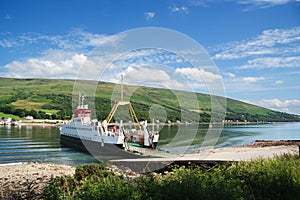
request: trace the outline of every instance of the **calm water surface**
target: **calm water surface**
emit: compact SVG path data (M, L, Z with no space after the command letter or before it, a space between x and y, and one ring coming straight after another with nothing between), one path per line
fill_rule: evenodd
M16 127L0 126L0 164L18 162L34 161L41 162L48 162L60 164L77 165L87 163L93 163L98 162L94 157L88 154L77 151L60 145L59 127L26 126ZM216 147L227 147L250 144L259 139L270 140L300 140L300 123L275 123L273 124L251 125L227 126L224 127L220 136L216 141ZM160 139L158 148L176 153L194 153L200 148L207 133L208 125L199 125L199 127L195 127L188 125L182 125L180 126L155 126L154 128L160 130Z
M29 161L44 162L48 162L60 164L75 165L87 163L93 163L98 161L88 154L76 151L73 149L61 146L60 142L59 129L58 127L38 126L26 126L16 127L4 126L0 126L0 164L6 163L23 162Z

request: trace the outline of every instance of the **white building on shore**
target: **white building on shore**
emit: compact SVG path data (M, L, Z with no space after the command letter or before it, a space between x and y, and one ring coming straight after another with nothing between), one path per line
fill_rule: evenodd
M25 119L28 120L33 120L34 119L33 116L26 116Z

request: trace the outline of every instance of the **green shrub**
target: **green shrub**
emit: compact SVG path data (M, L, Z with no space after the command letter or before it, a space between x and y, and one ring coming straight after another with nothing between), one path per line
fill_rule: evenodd
M121 176L117 176L112 172L106 169L105 165L99 164L94 164L92 165L85 165L77 167L75 171L74 177L57 177L46 186L43 190L43 199L81 199L140 199L137 192L136 194L135 186L130 184Z
M237 199L243 192L239 181L228 179L228 181L224 175L224 170L221 166L210 171L204 171L198 167L190 168L181 167L173 170L173 171L161 176L157 176L151 175L145 176L137 180L137 185L142 195L146 199Z
M298 156L288 155L284 155L270 159L260 159L248 162L242 162L230 164L222 164L212 167L205 166L175 167L171 170L162 174L158 174L154 173L141 176L129 181L122 176L118 176L106 169L105 165L93 165L79 166L76 170L74 177L58 177L44 188L43 199L146 199L153 199L157 200L162 199L224 199L244 199L248 200L257 199L298 199L300 195L300 160Z
M251 199L295 199L299 198L300 194L300 160L298 156L288 155L284 155L270 159L262 159L256 160L249 162L240 162L234 165L228 170L227 176L243 181L248 190L250 195L248 198Z
M61 177L57 177L46 186L43 189L43 191L42 198L46 200L50 200L57 199L55 200L64 199L73 199L74 196L77 188L78 188L78 183L72 178L74 177L67 176L63 176Z
M98 177L94 176L89 179L89 180L85 182L78 192L77 196L75 196L79 199L104 199L108 200L125 199L123 200L129 199L127 200L136 199L141 199L138 192L136 192L135 186L131 184L130 184L126 181L120 176L110 175L106 177Z
M91 165L83 165L79 166L76 168L74 178L78 181L82 180L91 176L95 176L104 177L108 176L108 175L113 173L107 170L106 169L105 165L101 164L93 164Z

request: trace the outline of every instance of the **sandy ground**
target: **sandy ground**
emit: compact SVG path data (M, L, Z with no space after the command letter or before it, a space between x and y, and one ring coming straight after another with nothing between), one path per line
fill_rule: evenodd
M43 163L13 163L9 164L0 164L0 197L7 197L14 191L18 191L27 192L24 190L35 190L35 193L40 193L43 186L49 182L52 179L58 176L69 175L73 175L75 172L75 167L63 165L59 165Z
M125 159L115 160L113 161L118 161L139 162L145 161L156 162L162 162L167 161L165 162L176 161L195 161L199 160L206 161L246 161L255 159L260 158L269 158L273 157L277 155L288 154L298 154L299 150L298 145L280 145L276 146L267 146L263 147L257 146L250 147L250 146L241 147L219 148L209 149L203 150L199 150L199 152L195 154L181 154L169 156L153 158Z
M232 161L245 161L260 158L269 158L273 157L277 155L288 154L297 154L299 153L299 149L298 145L279 145L275 146L251 146L239 147L223 148L219 148L208 150L201 151L197 154L183 156L186 158L195 156L195 157L204 159L205 160L211 160Z

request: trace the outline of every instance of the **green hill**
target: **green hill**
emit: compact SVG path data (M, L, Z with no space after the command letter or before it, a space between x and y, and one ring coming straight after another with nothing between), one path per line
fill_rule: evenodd
M0 117L7 116L11 116L17 119L30 115L37 119L70 119L72 114L72 96L74 80L34 79L22 79L0 78ZM181 108L177 98L171 90L145 87L138 87L131 96L130 100L137 114L139 120L145 119L149 120L149 109L155 104L164 108L168 120L175 121L181 119ZM226 120L253 121L300 121L299 116L272 110L231 99L226 99L227 107ZM99 82L96 92L95 99L96 114L99 120L105 119L111 108L111 99L112 93L116 84ZM203 94L196 94L198 101L193 103L198 106L188 108L183 112L189 112L190 120L196 115L200 115L200 122L209 122L211 113L211 99L209 95ZM189 92L180 91L180 95L189 95Z

